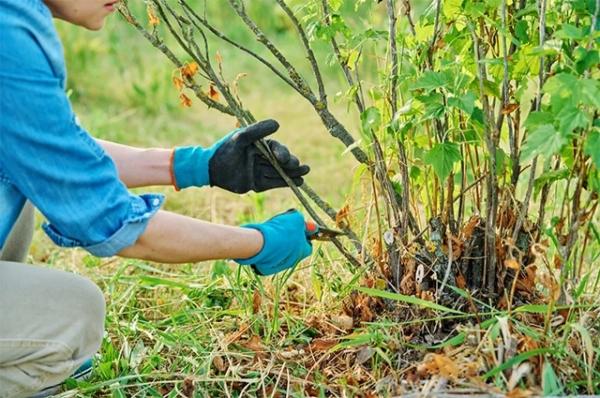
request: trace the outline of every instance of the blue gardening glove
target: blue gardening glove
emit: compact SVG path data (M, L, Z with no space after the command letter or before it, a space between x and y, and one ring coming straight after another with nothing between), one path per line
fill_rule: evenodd
M177 188L184 188L192 186L201 187L206 185L217 186L235 193L245 193L251 190L260 192L275 188L288 186L270 163L259 151L255 146L255 142L272 134L279 128L279 124L273 120L265 120L243 128L235 130L208 148L196 147L180 147L175 149L172 162L172 167L174 183ZM289 177L298 185L302 185L303 181L302 176L306 175L310 170L308 166L300 164L298 158L291 154L285 146L274 140L266 140L267 144L280 165Z
M236 259L235 261L242 265L251 265L256 273L263 276L270 275L277 273L292 267L302 260L310 255L312 251L312 246L307 237L307 233L304 217L296 210L292 209L275 216L263 223L242 225L242 227L256 229L262 233L264 241L263 247L257 255L247 259Z

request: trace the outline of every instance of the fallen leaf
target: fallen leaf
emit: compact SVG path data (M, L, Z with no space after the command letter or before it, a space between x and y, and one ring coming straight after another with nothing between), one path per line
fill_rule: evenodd
M258 289L255 289L253 296L253 314L257 314L259 312L262 300L261 295Z
M441 354L430 353L425 356L424 360L417 368L418 373L430 375L440 375L447 378L456 379L459 374L459 369L455 362L446 356Z
M343 315L336 316L332 316L331 319L332 323L339 328L344 331L348 331L352 329L353 327L353 318L345 314L341 314Z
M405 268L404 269L404 274L400 283L400 290L402 294L407 295L413 295L416 290L416 282L415 278L416 268L416 260L411 256L408 260L404 261Z
M435 301L433 292L431 291L426 290L421 292L421 299L424 300L428 301L433 302Z
M242 323L237 331L226 336L224 340L225 341L225 345L228 345L238 341L250 328L250 325L246 324L247 323Z
M318 338L320 339L313 339L309 345L308 348L309 351L327 351L338 343L338 340L336 339Z
M463 227L462 234L464 240L470 240L475 230L475 228L479 226L480 222L480 217L476 215L473 215L469 220L465 226Z
M182 395L190 398L194 396L195 387L193 379L189 378L185 378L184 381L181 391Z
M516 287L517 291L522 291L528 294L532 294L535 289L535 285L537 268L535 265L531 265L524 268L525 272L520 272L520 278L517 280Z
M213 366L220 372L224 372L226 369L225 363L222 357L220 356L215 356L212 361Z
M265 347L262 342L259 336L255 335L252 336L252 337L245 342L241 344L244 347L256 353L260 353L265 351Z
M531 391L520 388L515 388L511 390L506 394L506 398L526 398L530 397L534 395Z
M466 282L465 277L461 274L463 273L458 273L455 279L456 282L456 286L461 289L464 289L466 286Z
M560 256L556 254L555 254L553 258L553 261L555 269L559 270L562 268L563 262Z
M368 346L361 348L358 352L356 358L356 363L358 364L362 364L372 358L375 352L376 351L372 348Z
M505 260L504 261L504 265L505 267L510 269L517 270L517 272L520 268L520 266L518 262L514 258L510 258Z

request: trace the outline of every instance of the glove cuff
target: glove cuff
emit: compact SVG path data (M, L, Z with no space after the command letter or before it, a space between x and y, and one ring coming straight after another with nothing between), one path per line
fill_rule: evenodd
M257 230L262 234L263 238L263 245L260 250L257 254L249 258L241 259L232 259L236 262L241 265L250 265L263 261L268 257L265 249L267 245L266 236L267 235L263 229L264 226L261 224L245 224L240 226L241 228L245 228Z
M197 146L191 146L187 147L178 147L173 151L171 168L172 170L173 182L176 189L183 189L191 186L202 187L210 184L209 169L209 161L212 156L214 151Z

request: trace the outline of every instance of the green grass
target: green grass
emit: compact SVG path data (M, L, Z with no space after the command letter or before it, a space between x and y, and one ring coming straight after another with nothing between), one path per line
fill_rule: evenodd
M592 385L598 392L600 355L599 298L586 294L588 287L575 299L565 323L553 325L559 307L521 307L510 312L491 309L481 314L449 313L427 301L366 288L361 291L397 304L395 311L384 318L352 323L342 310L361 281L362 274L352 275L328 243L317 244L313 256L293 272L273 278L258 279L246 269L221 261L175 266L132 260L94 258L79 250L59 250L39 231L32 246L32 261L86 275L104 290L107 303L106 335L92 380L71 387L63 396L161 397L189 396L191 383L197 397L236 396L355 396L370 391L381 395L405 392L429 377L431 383L442 382L440 372L429 374L426 352L439 352L457 366L457 386L476 376L487 379L489 392L507 391L509 382L503 371L528 359L545 360L543 392L566 393ZM137 146L208 145L234 127L235 121L196 102L191 109L182 108L171 82L172 65L128 26L114 17L103 32L95 33L59 24L67 58L70 96L83 124L97 137ZM229 77L248 72L239 89L245 104L260 118L273 117L283 126L276 136L313 168L307 181L337 208L350 197L363 195L360 187L353 187L354 163L342 146L329 137L312 109L277 82L272 80L262 67L223 46L220 50ZM153 187L139 190L166 193L166 209L207 220L235 225L250 220L259 220L298 204L288 190L238 196L215 189L190 189L179 193L168 187ZM278 42L295 61L303 58L287 27L272 23ZM497 354L498 345L529 344L521 353L504 362ZM451 331L449 340L438 340L440 321L460 318L465 323ZM413 341L423 328L431 331L432 341ZM354 120L342 103L335 108L342 120ZM339 74L333 69L326 71L328 84L338 85ZM360 297L374 306L384 302L366 295ZM232 29L231 33L244 38L244 32ZM558 378L557 374L572 374L568 380ZM511 325L508 336L502 332L507 323ZM382 281L370 281L379 289ZM403 380L414 382L411 388Z

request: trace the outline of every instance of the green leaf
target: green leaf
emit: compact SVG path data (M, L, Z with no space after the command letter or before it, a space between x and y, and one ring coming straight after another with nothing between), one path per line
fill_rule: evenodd
M566 136L571 133L575 129L581 127L586 127L589 122L588 117L582 110L577 107L573 106L564 106L558 114L557 118L559 121L559 129L562 134Z
M528 22L524 20L520 20L516 23L515 28L515 35L521 44L525 44L529 42L530 40L528 32Z
M513 310L514 312L519 313L531 313L546 314L548 311L548 307L550 306L543 304L528 304L517 307Z
M530 160L538 155L542 155L548 157L560 151L560 150L567 142L566 138L557 132L551 124L545 124L536 128L527 136L521 152L521 160L525 162Z
M441 118L444 114L446 109L444 105L443 97L440 93L432 92L431 94L418 96L415 98L425 106L423 114L423 119Z
M552 121L554 117L550 112L540 111L530 112L524 124L524 126L529 130L534 130L538 127L547 124Z
M588 186L590 190L600 194L600 170L593 170L589 173L588 178ZM600 256L600 253L599 253L597 257Z
M375 107L369 107L360 115L362 129L365 133L371 130L376 130L379 128L381 121L381 115L379 110Z
M461 13L462 9L462 0L445 0L442 4L442 10L443 14L446 19L451 20L455 19Z
M543 87L543 91L551 95L551 96L568 97L572 95L576 90L579 86L579 81L576 76L568 73L559 73L549 78L546 82Z
M461 159L461 155L459 145L451 142L437 143L430 151L428 151L425 155L424 159L427 164L431 165L441 181L444 181L452 171L454 163Z
M559 396L563 395L563 388L550 362L545 360L542 372L542 378L543 396Z
M459 109L464 111L467 115L471 115L473 113L476 97L472 92L468 92L460 97L448 97L448 105Z
M583 74L586 70L591 69L597 66L600 62L600 55L596 49L587 50L583 47L579 47L576 59L577 59L576 65L576 69L578 73Z
M447 72L438 72L426 71L410 88L414 90L419 89L423 89L429 91L448 86L451 82L451 78Z
M597 168L600 169L600 131L594 128L588 135L585 143L584 150L585 154L589 155Z
M528 351L524 352L515 356L484 374L483 377L484 380L488 379L498 374L503 371L521 363L522 362L532 357L543 354L548 353L553 351L549 348L541 348Z
M584 38L585 36L582 29L570 24L566 23L562 25L561 29L556 32L554 36L560 39L565 39L580 40Z
M332 11L338 11L340 8L343 2L343 0L328 0L330 7Z
M409 296L391 292L370 288L363 287L359 287L357 290L368 295L378 297L399 301L415 305L422 307L439 311L452 313L457 314L464 314L463 312L456 310L440 305L436 303L421 299L414 296Z
M536 197L543 186L549 184L553 183L560 180L566 179L569 175L569 170L566 168L558 170L551 170L544 173L534 180L534 187L535 191L534 196Z
M580 99L583 104L592 106L596 108L600 108L600 82L596 80L592 79L582 79L580 86Z

